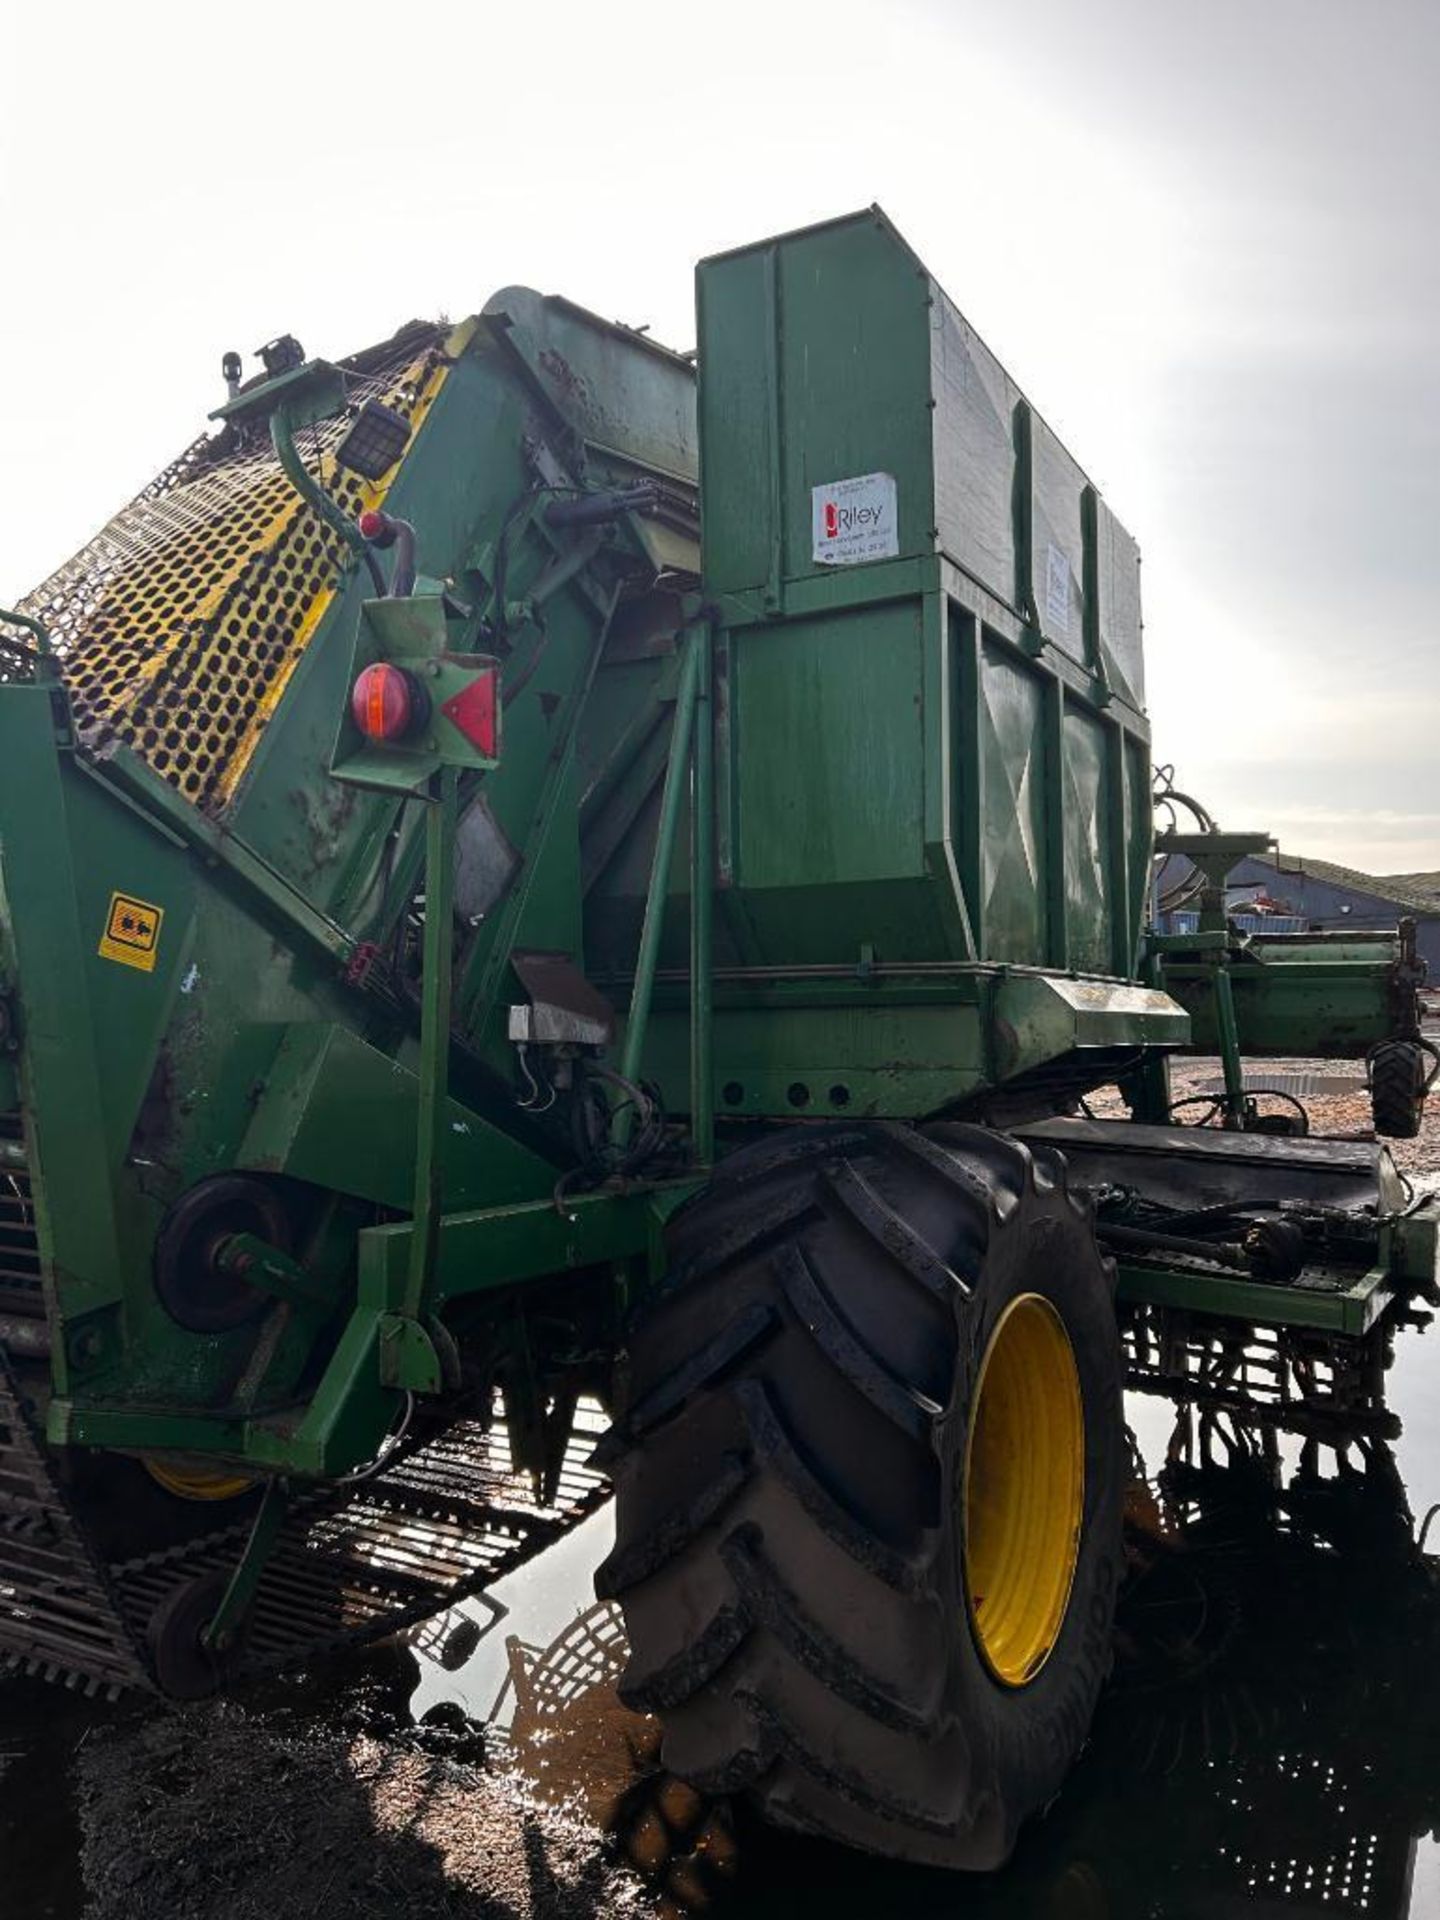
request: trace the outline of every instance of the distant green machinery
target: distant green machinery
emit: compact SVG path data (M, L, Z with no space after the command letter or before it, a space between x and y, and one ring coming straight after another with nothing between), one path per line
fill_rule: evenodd
M873 210L701 264L698 365L557 299L511 288L459 326L419 326L334 365L280 338L195 444L0 630L0 1656L86 1686L194 1693L425 1617L540 1549L616 1486L618 1541L598 1584L624 1604L632 1649L624 1696L660 1715L674 1771L751 1795L770 1817L885 1853L961 1866L996 1864L1072 1763L1105 1675L1121 1563L1122 1385L1257 1405L1277 1424L1375 1420L1392 1305L1433 1282L1435 1229L1380 1147L1085 1118L1082 1097L1116 1081L1162 1121L1164 1060L1192 1040L1183 954L1148 940L1153 827L1135 543L885 218ZM1366 1041L1412 1037L1414 997L1396 1015L1393 944L1366 962ZM1192 955L1247 1033L1245 956Z
M1419 992L1427 970L1417 951L1415 921L1404 918L1394 933L1315 932L1296 934L1241 933L1225 911L1225 878L1233 865L1248 854L1267 852L1272 843L1267 835L1223 833L1197 803L1172 791L1163 797L1172 811L1176 799L1196 812L1200 832L1161 831L1155 839L1158 854L1177 857L1192 873L1184 892L1200 906L1195 933L1152 932L1147 943L1155 976L1192 1016L1192 1048L1221 1055L1226 1080L1221 1108L1227 1126L1278 1128L1283 1115L1261 1120L1243 1085L1242 1053L1327 1058L1364 1057L1376 1132L1387 1137L1412 1138L1418 1134L1440 1054L1422 1034Z

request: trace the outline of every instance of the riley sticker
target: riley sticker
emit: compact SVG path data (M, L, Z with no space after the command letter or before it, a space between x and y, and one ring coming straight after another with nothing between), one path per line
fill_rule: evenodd
M823 565L846 565L863 563L899 554L896 481L891 474L875 473L825 484L812 489L813 561Z

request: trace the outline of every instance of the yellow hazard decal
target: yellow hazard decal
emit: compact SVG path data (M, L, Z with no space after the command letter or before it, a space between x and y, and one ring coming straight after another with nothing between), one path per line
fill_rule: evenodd
M159 937L164 915L164 909L117 890L112 893L104 932L98 950L101 957L147 972L153 971L156 963Z

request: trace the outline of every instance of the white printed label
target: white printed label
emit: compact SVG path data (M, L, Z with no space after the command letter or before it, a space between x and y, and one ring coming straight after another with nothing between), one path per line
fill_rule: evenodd
M1046 598L1046 631L1061 637L1068 636L1070 628L1070 569L1068 561L1062 550L1051 543L1047 553Z
M889 474L877 473L839 481L812 488L813 561L825 565L850 565L893 556L899 553L896 479Z

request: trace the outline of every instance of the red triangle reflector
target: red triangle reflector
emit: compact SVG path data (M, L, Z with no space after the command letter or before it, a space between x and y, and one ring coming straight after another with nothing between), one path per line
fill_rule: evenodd
M478 674L463 688L443 704L441 711L477 750L488 758L497 758L496 674L494 669L488 669Z

